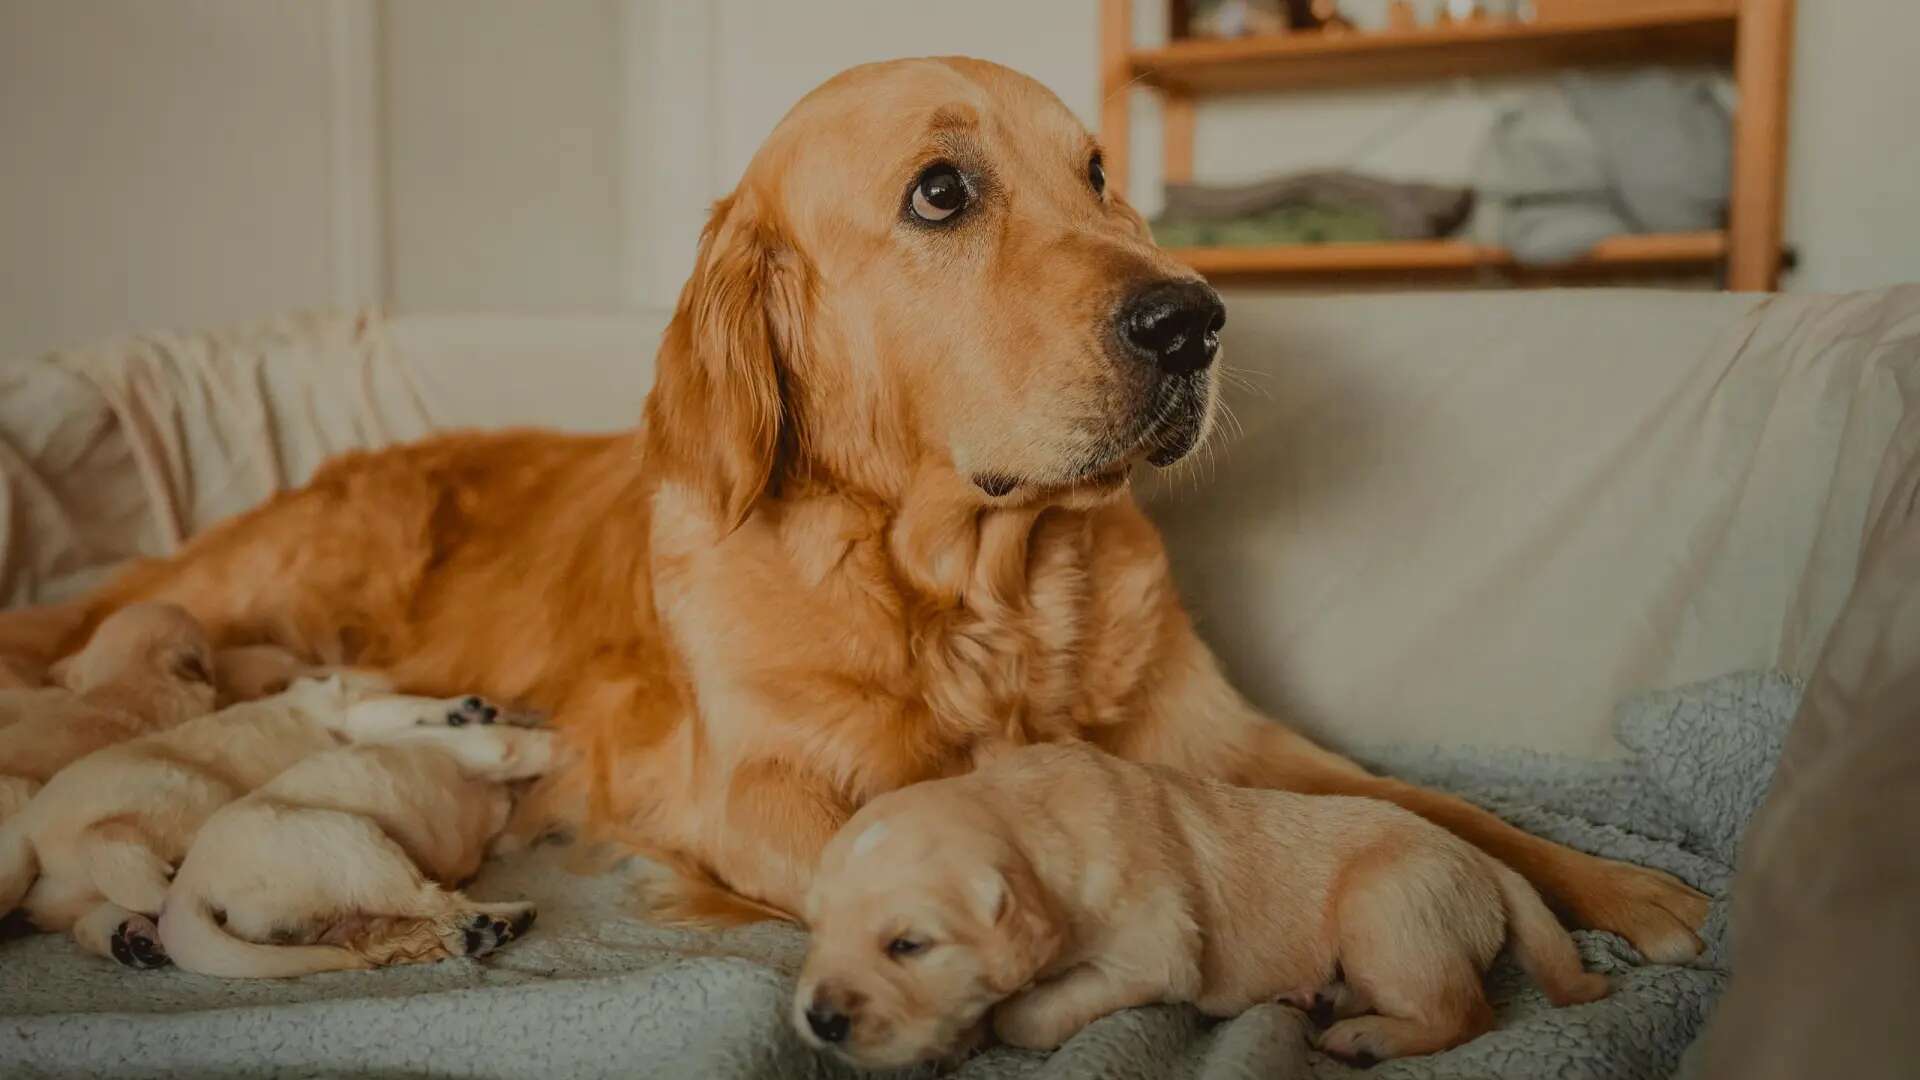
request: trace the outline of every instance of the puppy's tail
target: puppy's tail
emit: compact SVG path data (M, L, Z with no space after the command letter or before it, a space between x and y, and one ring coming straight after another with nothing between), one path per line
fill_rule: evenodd
M1522 876L1496 859L1486 857L1495 874L1508 917L1509 932L1517 962L1555 1005L1563 1006L1594 1001L1608 994L1608 983L1603 974L1584 972L1574 941L1534 889Z
M0 823L0 916L9 913L16 909L38 876L39 869L37 857L20 819L16 818Z
M373 965L348 949L322 945L278 946L253 943L228 934L206 900L177 893L169 896L158 923L159 938L169 957L182 969L200 974L231 978L283 978L319 972L365 969Z
M738 926L764 921L801 922L793 914L769 904L749 898L728 887L696 860L670 851L648 847L639 853L663 865L658 875L642 881L640 897L650 919L669 925L707 928Z

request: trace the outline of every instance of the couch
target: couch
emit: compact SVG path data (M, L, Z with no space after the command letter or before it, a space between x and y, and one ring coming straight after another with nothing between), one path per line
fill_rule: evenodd
M1775 784L1748 837L1734 896L1733 950L1741 966L1687 1069L1713 1077L1800 1076L1843 1060L1839 1075L1874 1075L1920 1052L1920 1034L1896 1017L1920 986L1919 758L1920 638L1920 287L1846 296L1776 296L1613 290L1295 298L1231 294L1224 356L1231 418L1207 454L1137 486L1166 535L1180 587L1234 679L1258 704L1369 760L1416 743L1470 755L1529 754L1602 762L1626 757L1612 720L1621 700L1734 672L1775 672L1806 691ZM0 366L0 596L9 606L71 597L133 555L167 552L204 526L300 481L328 455L457 426L535 424L580 430L618 430L637 418L664 317L399 316L308 312L221 331L150 334ZM296 1004L328 996L205 990L100 1000L117 1013ZM647 939L671 967L681 955L796 955L793 940L756 930L745 937ZM92 990L0 1006L35 1041L83 1020ZM61 1072L53 1050L20 1067ZM183 1050L184 1075L206 1063Z

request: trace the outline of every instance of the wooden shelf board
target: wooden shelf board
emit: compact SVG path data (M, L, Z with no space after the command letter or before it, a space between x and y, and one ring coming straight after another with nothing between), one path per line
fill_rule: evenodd
M1617 236L1603 241L1585 257L1564 267L1522 267L1505 248L1457 240L1170 249L1170 254L1210 278L1290 276L1326 276L1499 270L1541 274L1619 270L1651 270L1710 266L1726 258L1726 234L1714 232Z
M1127 59L1134 77L1148 84L1183 93L1233 93L1497 74L1606 63L1648 63L1730 59L1733 52L1741 0L1675 0L1665 9L1598 10L1593 15L1567 16L1548 22L1490 20L1405 30L1312 32L1233 39L1184 39L1158 49L1132 51Z

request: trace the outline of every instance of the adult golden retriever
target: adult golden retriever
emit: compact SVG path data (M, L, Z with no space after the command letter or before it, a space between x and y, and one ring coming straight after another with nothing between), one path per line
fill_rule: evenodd
M976 751L1000 744L1082 738L1117 754L1251 785L1383 796L1432 819L1514 866L1577 923L1621 932L1655 959L1693 955L1706 900L1666 874L1583 855L1528 835L1461 801L1370 774L1253 710L1227 683L1178 602L1159 537L1128 494L1131 466L1175 462L1203 439L1210 423L1220 302L1201 280L1155 247L1139 215L1105 186L1097 144L1052 93L1015 71L966 59L923 59L856 67L805 97L768 138L734 192L716 205L663 345L638 434L587 438L535 431L454 434L331 462L307 485L202 535L175 557L138 566L75 610L17 613L0 632L28 664L44 662L104 613L139 599L173 600L197 615L222 646L271 641L318 660L382 667L408 692L439 696L471 690L549 710L583 755L534 802L612 825L678 871L655 898L665 914L712 920L797 911L822 845L852 810L879 792L968 769Z

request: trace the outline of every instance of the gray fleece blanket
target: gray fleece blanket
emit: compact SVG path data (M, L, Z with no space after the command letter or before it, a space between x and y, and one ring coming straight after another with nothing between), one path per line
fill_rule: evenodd
M805 945L802 932L773 924L712 933L660 929L632 916L632 885L649 868L636 862L583 873L581 853L545 847L490 867L471 892L485 899L530 897L541 903L541 920L529 937L484 960L270 982L221 981L172 971L132 972L77 952L63 937L39 936L0 945L0 1076L685 1077L707 1080L850 1076L852 1071L806 1049L786 1027L788 994ZM1655 1077L1671 1075L1727 978L1725 903L1739 832L1760 800L1799 697L1798 686L1777 675L1745 674L1647 696L1622 706L1617 725L1629 758L1604 764L1540 756L1390 747L1368 756L1370 764L1474 798L1528 829L1586 850L1669 869L1716 898L1704 960L1695 967L1646 966L1622 939L1601 932L1576 934L1586 965L1612 977L1612 996L1585 1006L1555 1010L1504 958L1489 977L1499 1029L1450 1053L1385 1063L1365 1073L1376 1080L1431 1078ZM1308 1049L1306 1019L1290 1008L1268 1004L1227 1022L1209 1023L1188 1007L1137 1008L1097 1021L1051 1057L996 1048L969 1060L956 1074L962 1080L1032 1078L1335 1078L1359 1073Z

